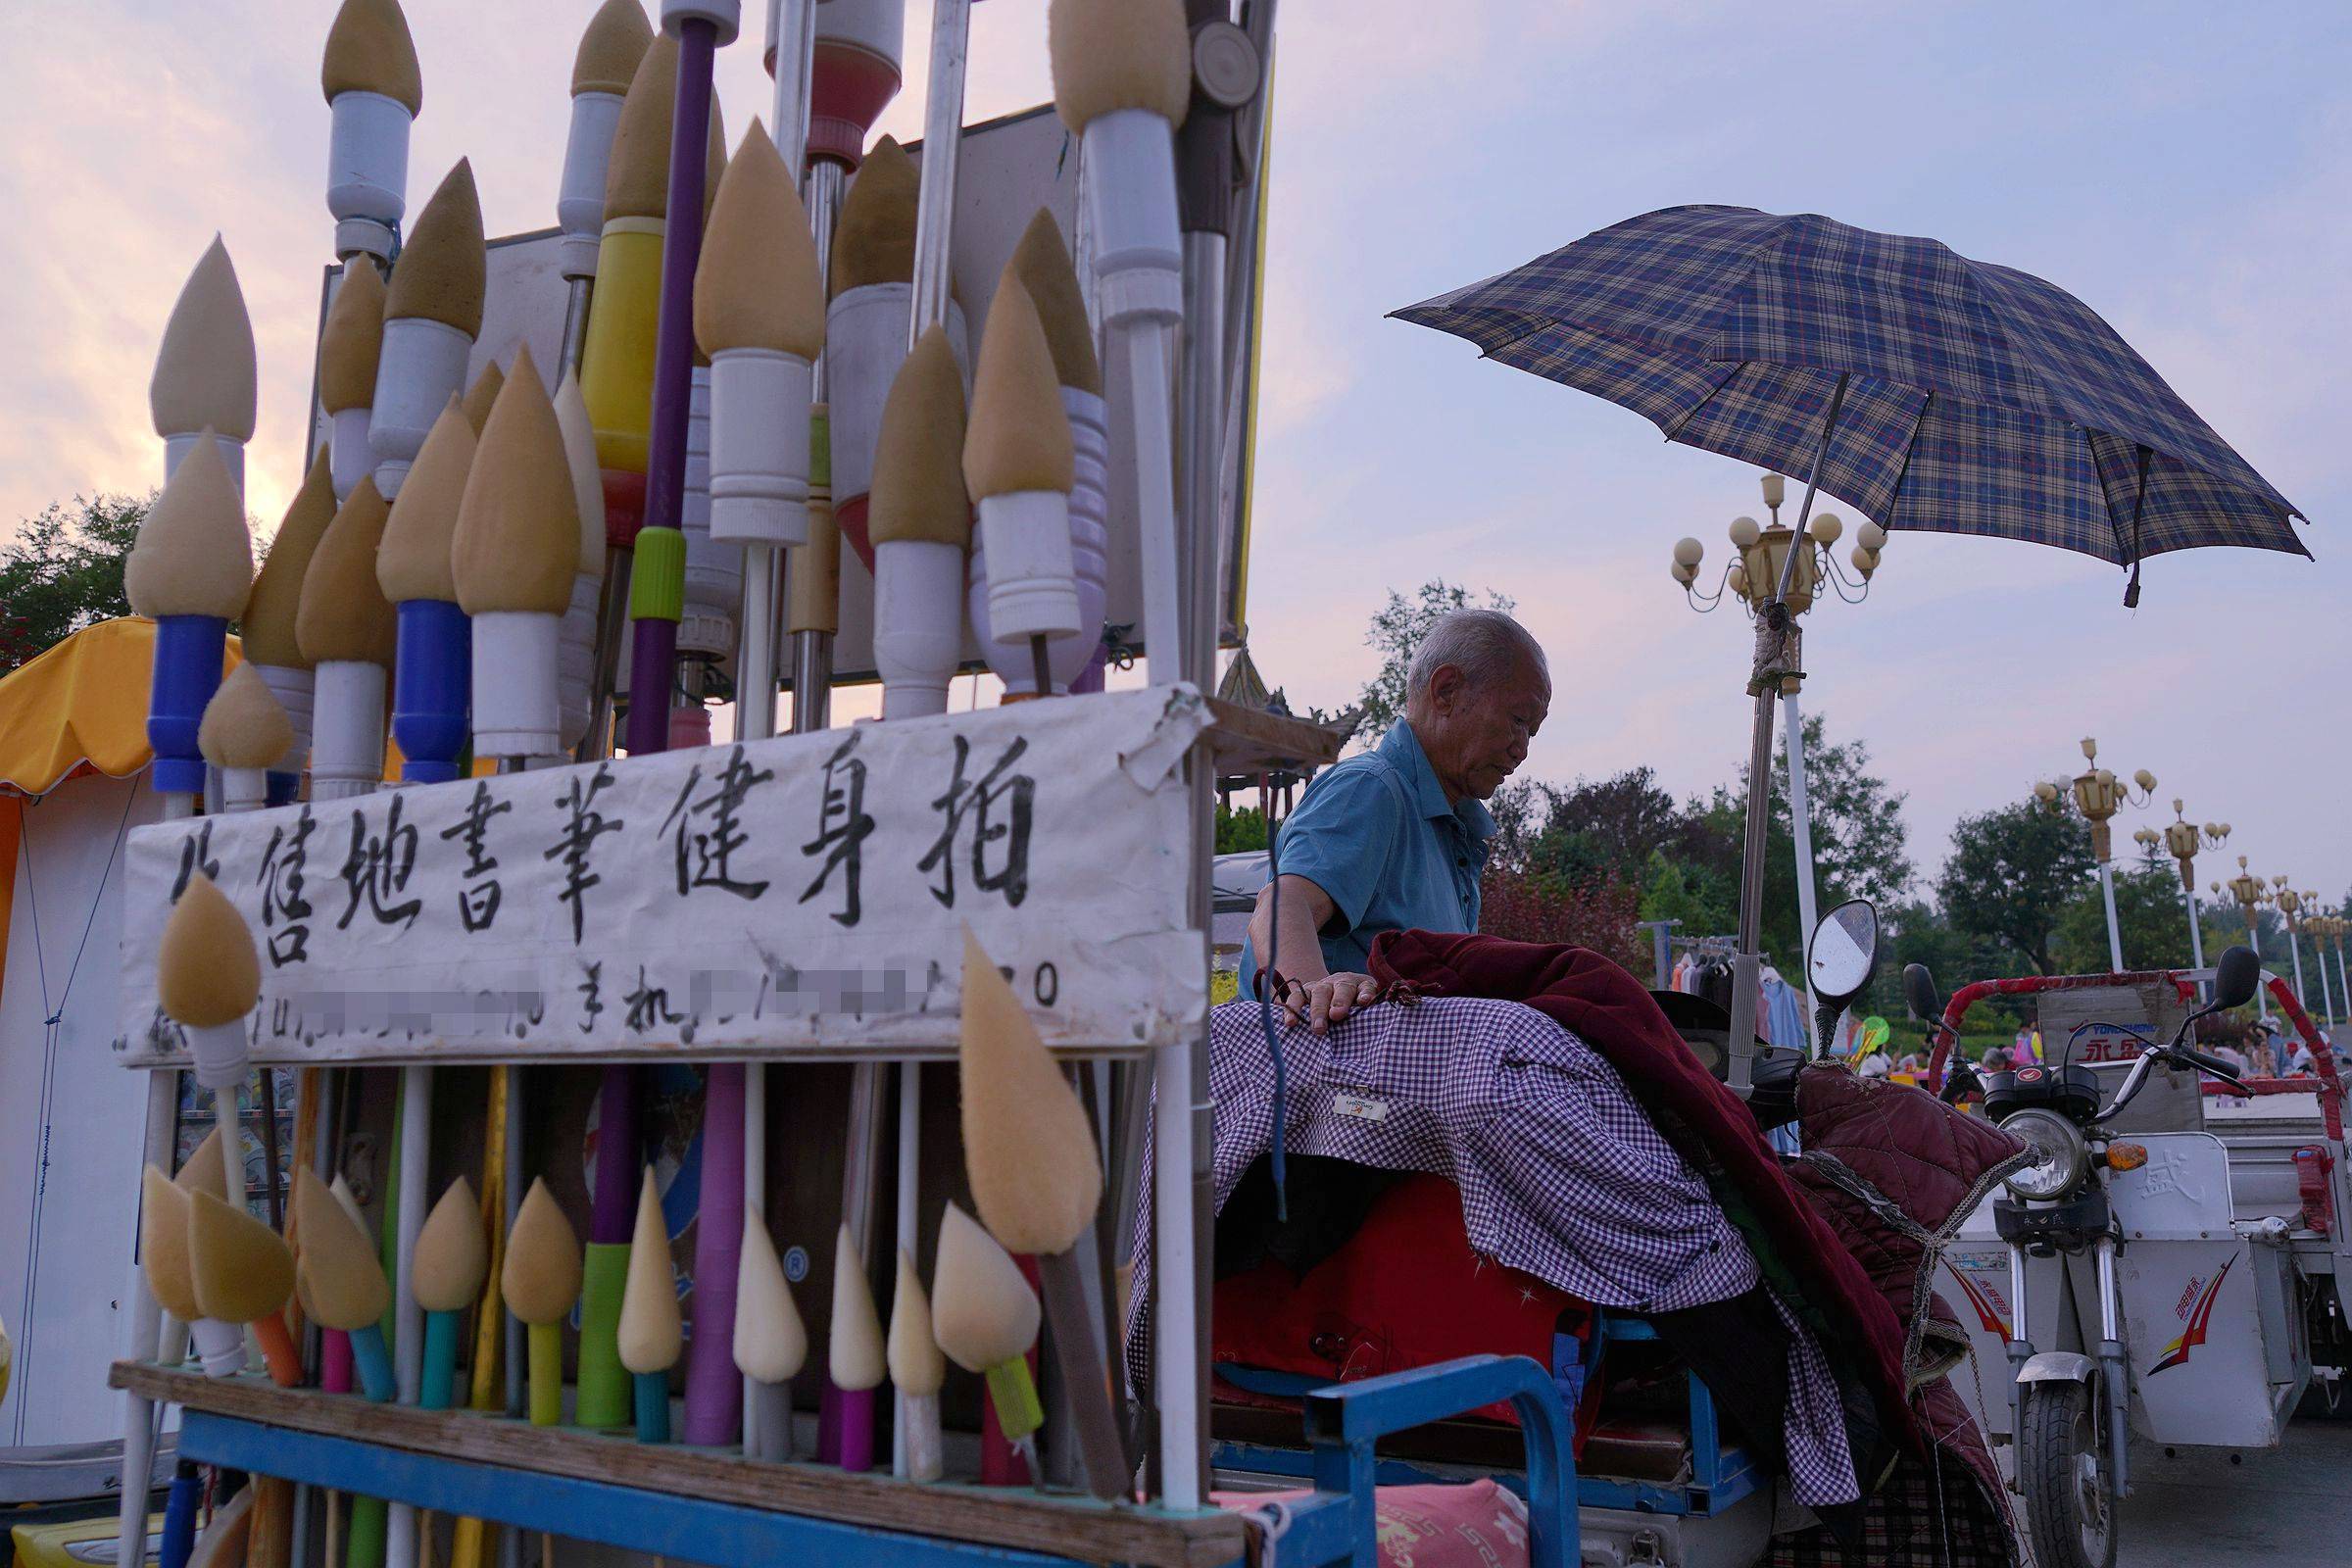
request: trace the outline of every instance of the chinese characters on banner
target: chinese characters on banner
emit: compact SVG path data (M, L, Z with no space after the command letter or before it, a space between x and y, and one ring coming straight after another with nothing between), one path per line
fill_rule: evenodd
M132 834L124 933L123 1059L147 1065L182 1047L155 1004L154 952L171 901L198 866L213 876L251 922L264 965L264 998L253 1027L257 1061L510 1059L541 1055L952 1053L966 921L1029 1002L1052 1044L1131 1052L1182 1037L1206 1005L1200 935L1184 930L1188 864L1183 755L1206 721L1198 697L1182 688L1111 695L558 768L143 828Z

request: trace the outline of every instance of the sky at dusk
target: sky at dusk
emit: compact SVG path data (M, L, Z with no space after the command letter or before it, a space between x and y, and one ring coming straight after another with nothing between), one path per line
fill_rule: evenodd
M2230 850L2336 899L2352 882L2342 779L2352 762L2347 678L2352 451L2341 395L2352 338L2352 9L2341 5L1949 5L1289 0L1279 31L1250 633L1259 666L1298 702L1342 706L1377 666L1361 633L1386 592L1436 577L1507 592L1549 652L1557 695L1529 769L1557 782L1647 762L1680 794L1728 779L1745 754L1747 626L1735 610L1692 615L1665 569L1676 537L1701 537L1714 580L1730 517L1758 508L1754 470L1676 445L1627 411L1488 363L1461 341L1383 318L1386 312L1519 264L1638 212L1693 201L1823 213L1861 226L1936 236L1968 255L2036 272L2087 300L2305 514L2315 561L2245 551L2170 554L2146 565L2140 609L2122 609L2123 573L2091 560L2010 543L1898 534L1865 605L1828 604L1809 616L1807 705L1906 793L1914 858L1932 875L1955 815L2022 797L2036 778L2074 771L2085 733L2120 773L2149 767L2196 819L2233 822ZM160 330L186 270L218 228L242 275L261 349L262 421L249 460L251 506L271 526L298 481L320 265L331 260L318 63L329 0L75 0L70 24L19 30L11 92L0 96L0 520L83 492L144 490L161 477L144 393ZM591 0L406 0L426 81L410 162L412 213L457 156L471 156L493 235L552 224L572 50ZM1042 0L987 0L975 8L967 120L1023 109L1050 97ZM720 90L730 127L768 108L753 0L743 41L721 55ZM908 0L906 88L881 126L910 138L919 125L929 4Z

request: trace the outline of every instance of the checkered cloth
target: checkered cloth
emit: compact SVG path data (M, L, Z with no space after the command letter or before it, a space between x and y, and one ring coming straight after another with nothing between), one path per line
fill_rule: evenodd
M1961 257L1934 240L1861 230L1815 215L1782 216L1720 206L1684 206L1630 219L1513 270L1395 313L1398 318L1465 337L1497 361L1616 402L1651 419L1670 439L1798 476L1809 474L1835 378L1851 376L1820 483L1884 526L2006 537L2068 548L2118 564L2194 545L2242 545L2309 555L2287 519L2300 514L2224 442L2106 322L2075 297L2034 275Z
M1448 998L1373 1006L1320 1037L1301 1027L1284 1030L1289 1149L1387 1169L1437 1173L1460 1189L1468 1238L1478 1251L1599 1306L1667 1312L1731 1298L1756 1287L1760 1277L1754 1258L1700 1178L1657 1131L1613 1067L1579 1038L1530 1006L1483 998ZM1220 1211L1249 1166L1272 1147L1275 1079L1255 1002L1213 1009L1210 1057L1216 1204ZM1850 1500L1858 1494L1835 1376L1815 1340L1776 1299L1791 1337L1786 1441L1794 1494L1807 1505ZM1147 1149L1137 1225L1128 1360L1139 1385L1149 1379L1151 1156Z

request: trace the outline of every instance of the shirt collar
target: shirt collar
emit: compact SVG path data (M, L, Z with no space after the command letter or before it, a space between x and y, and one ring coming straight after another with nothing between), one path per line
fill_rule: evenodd
M1408 721L1400 719L1392 726L1378 747L1379 754L1405 776L1423 815L1430 818L1455 817L1477 842L1489 839L1497 831L1494 818L1484 804L1467 798L1457 806L1447 802L1446 795Z

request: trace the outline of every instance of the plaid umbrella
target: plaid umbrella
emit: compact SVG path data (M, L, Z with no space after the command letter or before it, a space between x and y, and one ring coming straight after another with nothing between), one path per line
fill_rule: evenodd
M1815 215L1780 216L1722 206L1681 206L1630 219L1512 270L1395 313L1397 318L1467 337L1490 358L1619 403L1652 420L1669 439L1793 474L1811 471L1827 415L1833 424L1816 481L1886 527L1999 536L2070 549L2134 567L2127 604L2136 601L2138 560L2188 546L2240 545L2309 555L2287 519L2303 515L2209 427L2115 330L2073 295L2023 271L1964 258L1936 240L1866 231Z

